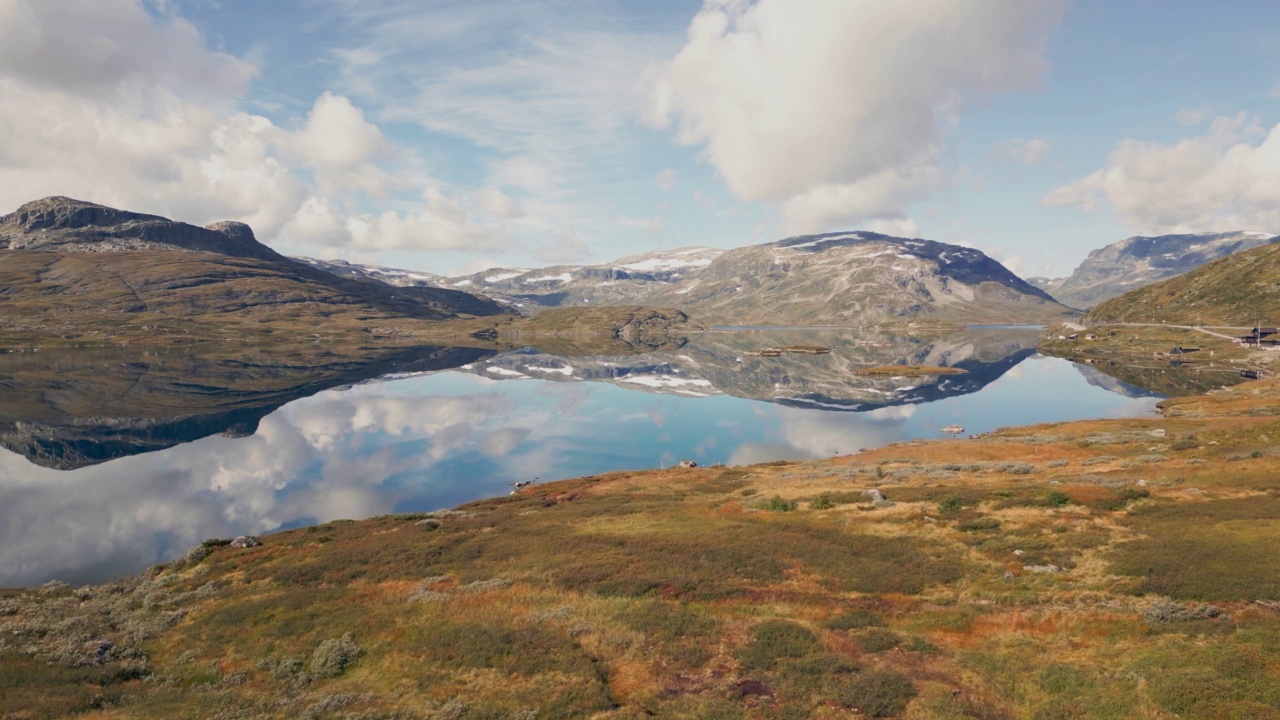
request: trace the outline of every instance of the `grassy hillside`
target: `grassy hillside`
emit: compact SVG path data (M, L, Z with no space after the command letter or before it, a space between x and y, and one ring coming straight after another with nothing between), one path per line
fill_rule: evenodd
M428 288L403 289L340 278L292 261L234 257L207 253L159 250L141 250L111 253L62 253L42 251L0 251L0 337L8 347L72 343L162 342L179 338L239 340L274 335L309 335L358 331L388 323L446 319L461 316L504 314L500 304L458 292Z
M0 596L0 716L114 718L812 718L1069 718L1280 717L1280 485L1274 472L1280 426L1280 383L1264 380L1206 396L1165 401L1165 418L1093 421L1005 430L981 439L902 444L831 461L617 473L551 484L444 512L335 523L276 534L245 550L211 540L180 561L101 587L71 588L55 584ZM892 504L863 495L874 487Z
M1280 244L1273 244L1228 256L1181 275L1130 292L1102 303L1089 312L1084 321L1089 324L1113 322L1167 322L1171 324L1193 325L1201 323L1208 325L1251 326L1258 321L1273 326L1280 321L1280 284L1276 280L1280 275Z

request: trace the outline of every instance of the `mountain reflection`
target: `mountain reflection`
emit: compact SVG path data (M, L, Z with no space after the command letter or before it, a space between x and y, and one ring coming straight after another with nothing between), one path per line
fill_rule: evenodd
M0 355L0 445L44 467L70 470L122 457L160 450L215 434L233 438L253 436L263 418L289 402L329 389L391 374L435 371L455 367L493 355L493 350L446 347L417 347L355 357L316 352L303 355L277 355L251 348L233 356L205 349L139 354L120 350Z

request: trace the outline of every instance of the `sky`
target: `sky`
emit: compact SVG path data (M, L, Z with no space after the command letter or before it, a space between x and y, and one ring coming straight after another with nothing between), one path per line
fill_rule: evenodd
M248 222L266 244L288 254L351 260L453 275L490 268L602 263L646 251L697 245L730 248L814 232L864 229L977 247L1024 276L1069 274L1088 252L1134 234L1247 230L1280 233L1280 4L1265 0L520 0L0 0L0 214L43 196L62 195L200 224L230 219Z

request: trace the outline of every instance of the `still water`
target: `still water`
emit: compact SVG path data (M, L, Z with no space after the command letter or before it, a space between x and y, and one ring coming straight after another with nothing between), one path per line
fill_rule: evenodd
M367 364L285 365L212 358L45 357L0 363L0 586L31 585L55 578L78 584L104 580L174 558L205 538L253 534L337 519L436 509L510 491L510 483L529 480L547 481L624 469L659 468L690 458L701 464L823 458L919 437L936 438L945 425L961 425L972 435L1008 426L1086 418L1138 416L1151 413L1158 398L1071 363L1034 354L1034 333L988 330L943 338L887 337L838 332L708 334L671 347L600 358L450 349ZM857 368L902 363L953 366L965 373L919 378L856 375ZM764 346L803 343L827 345L831 354L761 357L751 354Z

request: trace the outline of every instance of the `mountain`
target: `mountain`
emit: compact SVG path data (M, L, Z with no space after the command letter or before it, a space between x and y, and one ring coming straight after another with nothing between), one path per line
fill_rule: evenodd
M645 304L644 300L665 286L678 283L700 271L725 252L717 248L687 247L673 250L662 250L622 258L610 263L588 266L561 265L536 269L518 268L495 268L470 275L450 278L442 286L482 293L530 312L547 307L590 305L626 305Z
M1193 325L1253 326L1257 321L1273 327L1280 319L1280 285L1275 281L1280 275L1280 244L1272 243L1224 257L1177 276L1129 292L1095 306L1085 317L1085 323L1166 321L1170 324Z
M446 287L447 278L430 273L348 262L340 259L322 260L301 256L290 257L290 259L333 274L359 280L371 280L381 282L398 287Z
M1067 316L1070 311L978 250L926 240L900 238L868 232L800 236L766 244L730 250L679 283L673 283L643 298L644 304L677 305L696 317L729 324L764 325L867 325L906 320L930 320L948 323L1038 323Z
M508 314L501 304L457 290L422 287L399 287L345 278L287 259L257 241L249 227L240 223L217 223L206 228L55 196L27 204L0 219L0 332L12 344L57 338L69 341L153 337L161 333L242 339L249 335L279 333L370 332L371 327L404 325L416 321Z
M630 304L680 308L696 318L724 324L795 325L866 325L907 320L932 320L949 323L1037 323L1064 318L1071 313L1042 290L1033 287L978 250L926 240L900 238L868 232L800 236L728 251L693 247L634 256L598 266L558 266L540 269L495 269L446 281L449 287L479 291L531 312L544 307L589 304Z
M1206 233L1156 236L1152 237L1136 236L1091 252L1069 277L1056 279L1030 278L1030 282L1049 293L1060 302L1072 307L1088 309L1103 301L1140 287L1187 272L1214 260L1245 250L1277 242L1280 236L1257 232Z

